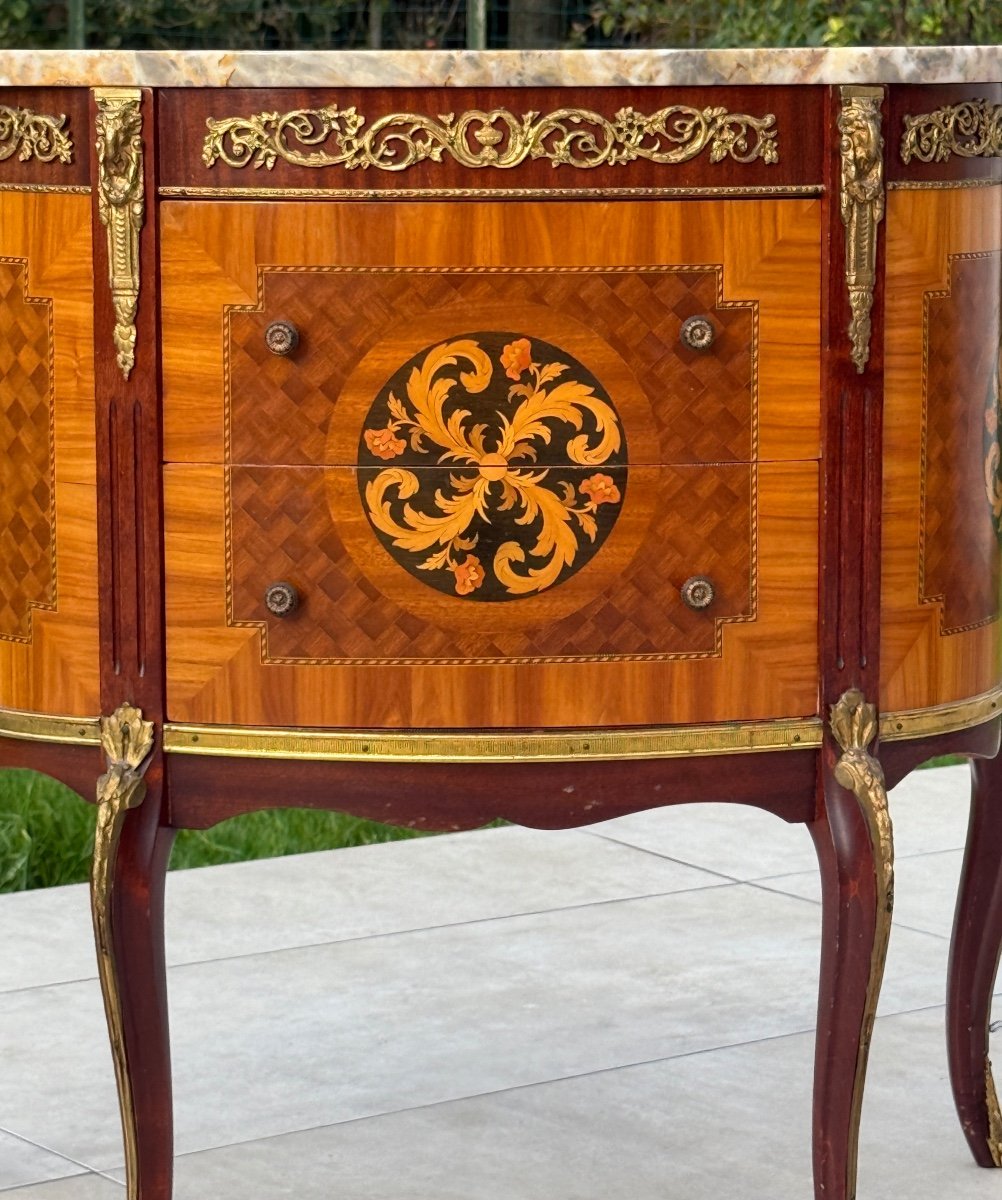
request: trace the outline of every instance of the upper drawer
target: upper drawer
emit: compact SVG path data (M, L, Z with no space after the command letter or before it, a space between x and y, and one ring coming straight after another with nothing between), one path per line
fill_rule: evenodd
M528 462L601 466L616 455L631 466L817 458L819 441L820 215L817 200L715 201L325 203L171 203L162 207L165 447L167 461L242 464L354 466L374 457L431 466L472 463L498 453ZM294 328L292 352L274 335Z

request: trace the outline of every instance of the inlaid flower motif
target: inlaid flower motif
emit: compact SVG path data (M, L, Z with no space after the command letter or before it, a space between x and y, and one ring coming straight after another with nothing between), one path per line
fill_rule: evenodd
M1000 443L1000 410L1002 406L1002 396L1000 392L1000 380L1002 376L1002 345L1000 345L999 354L995 362L987 391L984 415L984 430L983 435L984 461L983 465L985 488L992 515L992 519L997 535L1002 539L1002 447Z
M463 562L451 568L455 576L455 590L458 595L464 596L470 594L482 586L485 576L479 559L472 555L468 555Z
M401 554L398 559L411 571L438 575L434 587L464 597L508 599L540 592L561 580L605 537L615 521L626 478L593 469L608 464L606 471L622 467L623 438L617 414L609 401L574 374L587 374L585 367L554 360L559 351L547 343L517 336L487 333L465 336L430 348L400 371L384 395L389 420L385 428L364 430L364 448L376 458L391 459L410 451L406 463L360 474L360 486L369 522ZM448 467L448 471L410 470L410 462L424 466L423 456L432 456L426 466ZM489 529L491 552L485 555L481 539ZM514 383L502 384L500 371Z
M506 377L518 381L531 364L531 343L527 338L521 338L505 346L501 356L501 364L505 369Z
M609 475L601 474L595 474L580 484L579 489L582 494L589 497L593 506L597 507L603 504L611 504L618 503L621 498L620 492L613 479Z
M406 447L406 442L396 436L396 423L392 422L387 427L379 429L365 429L364 434L365 442L371 453L380 459L389 460L403 453Z

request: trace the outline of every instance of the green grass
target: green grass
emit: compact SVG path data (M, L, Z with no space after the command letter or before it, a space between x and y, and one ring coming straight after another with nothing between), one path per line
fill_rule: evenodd
M86 881L88 875L93 842L95 810L75 793L50 778L25 770L0 771L0 893ZM206 831L180 831L171 858L171 869L194 867L423 836L413 830L401 829L336 813L297 809L280 809L257 812L228 820Z

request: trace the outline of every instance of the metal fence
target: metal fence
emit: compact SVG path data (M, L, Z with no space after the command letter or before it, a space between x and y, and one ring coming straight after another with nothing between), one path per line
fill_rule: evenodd
M0 46L46 48L210 49L354 49L545 48L568 46L590 21L589 0L407 0L118 0L114 3L87 0L0 0Z

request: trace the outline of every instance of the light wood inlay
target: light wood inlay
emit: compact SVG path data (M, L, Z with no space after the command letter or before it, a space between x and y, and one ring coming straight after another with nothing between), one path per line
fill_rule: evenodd
M998 619L951 633L942 598L923 603L922 550L922 514L936 518L936 496L927 493L941 475L931 463L923 493L923 405L942 403L943 396L925 395L924 374L924 309L951 288L951 256L981 254L1002 249L1002 193L997 189L895 190L888 198L884 432L884 473L881 623L881 710L916 709L955 701L990 690L1002 680L1002 649ZM959 362L985 353L967 337L986 336L987 326L979 324L958 338L955 350ZM985 397L979 387L969 402L977 411L965 424L980 446ZM988 506L982 475L969 474L967 480L951 480L950 487L971 485L970 503ZM942 433L927 442L927 448L942 444ZM984 302L998 309L998 293ZM985 568L972 560L970 570L975 574ZM926 527L926 540L936 532Z
M769 460L816 458L819 452L820 203L815 200L748 200L737 202L593 202L421 204L243 204L169 202L162 208L165 430L164 453L168 462L224 462L223 314L226 307L258 305L259 266L414 268L568 268L723 264L723 299L757 302L759 315L758 457Z
M667 662L619 661L521 664L318 666L262 663L259 630L226 626L223 467L170 465L165 470L168 661L168 714L171 721L349 727L533 727L668 724L814 715L817 708L816 604L817 600L817 463L762 464L759 469L758 620L723 626L720 656Z
M56 550L52 586L53 608L33 610L29 641L0 640L0 706L43 713L91 716L99 710L96 560L96 509L94 440L91 233L89 196L3 192L0 196L0 256L26 260L27 295L50 300L52 317L53 463Z

